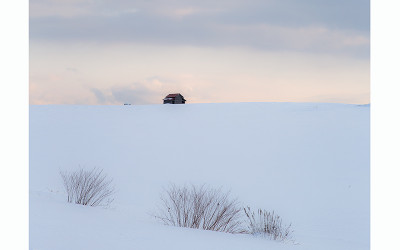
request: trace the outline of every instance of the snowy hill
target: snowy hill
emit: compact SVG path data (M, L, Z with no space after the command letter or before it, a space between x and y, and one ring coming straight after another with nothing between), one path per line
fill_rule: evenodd
M30 249L175 249L291 249L324 250L335 249L346 250L369 249L369 105L357 105L307 103L232 103L224 104L149 105L137 106L69 106L55 105L30 107ZM246 206L276 211L285 222L292 223L297 244L276 242L247 235L238 235L165 226L156 221L149 214L156 209L162 189L170 184L206 184L228 190ZM78 169L79 165L86 168L100 167L114 180L117 192L111 208L88 207L67 203L66 196L59 173L62 170Z

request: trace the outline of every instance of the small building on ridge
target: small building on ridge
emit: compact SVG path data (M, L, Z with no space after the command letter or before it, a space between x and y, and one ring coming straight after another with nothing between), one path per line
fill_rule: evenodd
M186 100L184 98L180 93L175 93L177 94L170 94L166 96L163 100L163 104L185 104Z

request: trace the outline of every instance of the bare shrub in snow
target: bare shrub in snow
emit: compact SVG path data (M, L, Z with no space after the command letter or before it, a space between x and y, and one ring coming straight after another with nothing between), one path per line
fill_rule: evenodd
M204 186L197 187L193 185L189 187L185 186L179 187L172 185L161 195L162 204L156 217L167 225L216 231L232 233L243 233L244 231L241 226L240 214L241 210L236 199L230 199L229 192L224 192L220 189L215 189Z
M113 196L115 192L112 184L112 180L101 170L95 168L91 170L86 170L82 169L70 172L62 171L61 170L60 174L63 180L63 183L67 193L67 202L74 203L83 205L94 206L107 206L114 200Z
M247 233L254 235L259 235L267 237L274 240L281 241L293 240L293 231L291 228L291 224L287 225L282 224L282 220L280 216L276 215L273 210L273 212L269 212L265 210L258 209L258 212L251 211L250 207L244 208L245 213L247 218Z

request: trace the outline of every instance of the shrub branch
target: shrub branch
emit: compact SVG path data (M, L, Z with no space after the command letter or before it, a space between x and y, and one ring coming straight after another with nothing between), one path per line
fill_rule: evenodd
M115 192L112 183L112 179L108 178L106 174L104 174L102 170L95 168L91 170L86 170L82 169L75 171L68 172L64 171L60 172L67 195L67 202L91 206L107 206L114 200L113 196Z

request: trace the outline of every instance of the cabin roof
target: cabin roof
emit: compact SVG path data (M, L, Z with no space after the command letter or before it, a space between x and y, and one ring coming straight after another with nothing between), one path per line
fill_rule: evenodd
M162 100L167 101L176 101L176 99L179 95L181 97L182 101L182 103L185 103L186 100L185 99L180 93L176 93L172 94L169 94Z
M174 98L179 95L182 95L180 93L176 93L174 94L170 94L165 97L167 98Z

